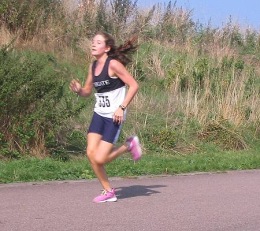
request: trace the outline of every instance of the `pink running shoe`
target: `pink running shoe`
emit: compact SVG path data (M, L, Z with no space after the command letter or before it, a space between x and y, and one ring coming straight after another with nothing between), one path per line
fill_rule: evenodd
M138 160L141 158L142 154L141 146L139 140L137 136L131 136L133 137L129 137L126 142L128 146L128 150L131 152L133 160L137 161Z
M117 198L115 194L115 189L113 189L110 191L103 190L101 194L101 195L98 196L94 198L93 202L98 203L109 202L113 202L117 201Z

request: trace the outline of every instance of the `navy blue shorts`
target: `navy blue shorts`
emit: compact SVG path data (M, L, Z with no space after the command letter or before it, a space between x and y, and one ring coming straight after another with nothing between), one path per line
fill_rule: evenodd
M88 131L88 133L96 133L101 135L103 140L107 142L115 144L117 141L119 137L120 132L122 127L122 124L115 123L113 120L114 119L103 117L94 112Z

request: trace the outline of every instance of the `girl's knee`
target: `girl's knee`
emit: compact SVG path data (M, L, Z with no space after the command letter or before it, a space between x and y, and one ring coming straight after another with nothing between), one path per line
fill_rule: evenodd
M93 158L94 160L95 153L93 149L87 148L86 153L87 158L92 162Z
M102 165L105 164L105 160L102 156L97 154L94 150L90 149L87 149L86 154L89 160L92 164Z
M104 165L106 162L103 157L102 157L98 155L97 154L94 158L94 162L99 165Z

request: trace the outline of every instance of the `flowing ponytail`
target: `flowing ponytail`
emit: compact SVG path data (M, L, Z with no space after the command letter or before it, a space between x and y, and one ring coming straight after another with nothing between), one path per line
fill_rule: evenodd
M125 66L131 62L131 56L137 49L137 41L138 37L136 36L134 36L123 44L117 47L116 47L114 39L110 34L103 32L99 32L96 34L103 36L105 39L106 45L110 47L110 51L108 52L108 56L120 62Z

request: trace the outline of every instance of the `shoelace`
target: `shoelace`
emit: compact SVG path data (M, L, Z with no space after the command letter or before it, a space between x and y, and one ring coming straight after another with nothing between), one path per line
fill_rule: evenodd
M101 195L105 195L109 192L112 193L113 191L114 190L109 191L105 190L102 190Z
M106 190L102 190L101 195L106 195L107 193L107 191Z

